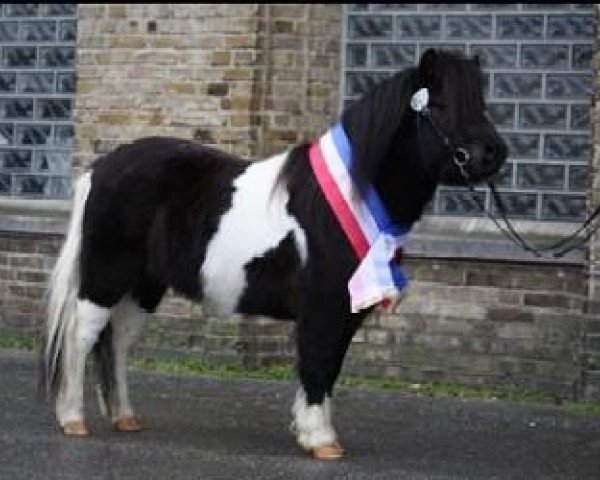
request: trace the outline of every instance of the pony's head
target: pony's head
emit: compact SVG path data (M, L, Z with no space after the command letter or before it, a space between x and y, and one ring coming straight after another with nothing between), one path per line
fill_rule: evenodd
M430 49L423 54L417 67L409 68L382 82L343 112L342 123L353 145L354 159L354 176L359 185L374 184L388 207L392 216L404 221L416 221L439 184L461 185L483 181L496 174L506 160L508 149L488 117L484 100L483 73L477 58L470 59L458 54ZM425 109L415 110L411 105L412 96L421 89L426 89L428 101Z
M416 112L418 144L421 156L440 183L455 185L478 182L488 178L497 172L506 160L508 149L487 115L484 99L483 78L478 57L469 59L447 53L438 53L430 48L423 55L417 70L417 87L427 89L429 98L426 108Z

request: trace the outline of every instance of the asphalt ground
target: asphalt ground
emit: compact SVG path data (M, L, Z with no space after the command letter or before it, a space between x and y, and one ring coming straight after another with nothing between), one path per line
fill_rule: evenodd
M315 461L297 446L289 430L291 403L297 386L291 382L245 380L227 380L201 376L194 377L138 372L131 373L131 392L134 403L144 417L146 430L136 433L116 433L100 414L91 390L88 391L88 422L95 435L84 439L64 438L56 427L52 406L37 396L37 361L32 353L0 349L0 480L43 479L72 480L103 479L127 480L174 479L308 479L378 479L600 479L600 417L568 413L561 407L490 401L422 397L396 392L340 388L334 398L334 421L347 456L339 462Z

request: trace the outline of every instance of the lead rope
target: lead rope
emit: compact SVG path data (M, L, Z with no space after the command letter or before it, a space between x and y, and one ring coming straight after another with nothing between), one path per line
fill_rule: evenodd
M535 246L526 241L515 229L507 215L506 208L495 186L491 181L487 184L504 226L499 222L498 218L488 211L481 201L472 183L466 167L470 159L470 155L464 147L456 147L452 154L452 161L458 169L464 181L465 186L469 189L472 199L479 208L494 224L504 235L514 243L537 257L555 259L560 258L585 244L600 227L600 221L593 224L594 220L600 215L600 205L598 205L582 224L572 233L566 237L554 243L544 246ZM417 113L417 118L423 117L428 120L436 133L441 139L446 147L451 149L453 145L448 136L443 133L434 120L428 107L429 100L428 89L422 88L411 97L410 107ZM581 232L585 232L583 237L577 237Z

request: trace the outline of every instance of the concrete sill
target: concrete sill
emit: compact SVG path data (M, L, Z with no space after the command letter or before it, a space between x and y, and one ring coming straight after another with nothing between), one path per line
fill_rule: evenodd
M406 251L407 257L471 260L476 260L585 265L586 249L582 248L572 252L560 259L550 259L538 258L512 243L500 233L490 220L482 218L459 218L432 216L425 216L415 227L410 236ZM5 198L0 198L0 231L17 233L56 234L62 235L66 232L71 205L71 201L57 200L36 200ZM515 221L515 228L528 241L536 245L548 244L566 236L575 230L579 224L574 223Z
M71 207L71 201L65 200L46 200L28 199L6 198L0 197L0 232L46 234L64 234L67 228L69 215Z

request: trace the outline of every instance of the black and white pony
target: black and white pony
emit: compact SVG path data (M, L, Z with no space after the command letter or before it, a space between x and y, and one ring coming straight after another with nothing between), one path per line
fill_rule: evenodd
M71 221L64 245L51 278L42 371L45 387L56 395L56 415L65 435L88 436L83 409L83 390L86 355L95 351L101 375L102 396L117 430L134 432L143 426L130 403L126 378L126 352L139 335L148 314L155 310L168 287L202 303L205 309L223 317L235 312L296 320L299 388L292 410L298 443L319 458L339 458L342 453L331 419L331 394L350 341L372 307L352 313L347 283L360 262L322 190L308 159L309 144L299 145L263 161L248 162L193 141L151 136L123 146L100 158L77 180ZM408 226L418 221L439 184L457 185L484 180L497 172L507 157L507 148L486 115L481 71L478 60L428 49L417 67L407 69L383 82L343 112L340 122L353 151L352 177L357 196L371 185L379 195L392 221ZM414 93L426 88L430 99L422 112L409 106Z

